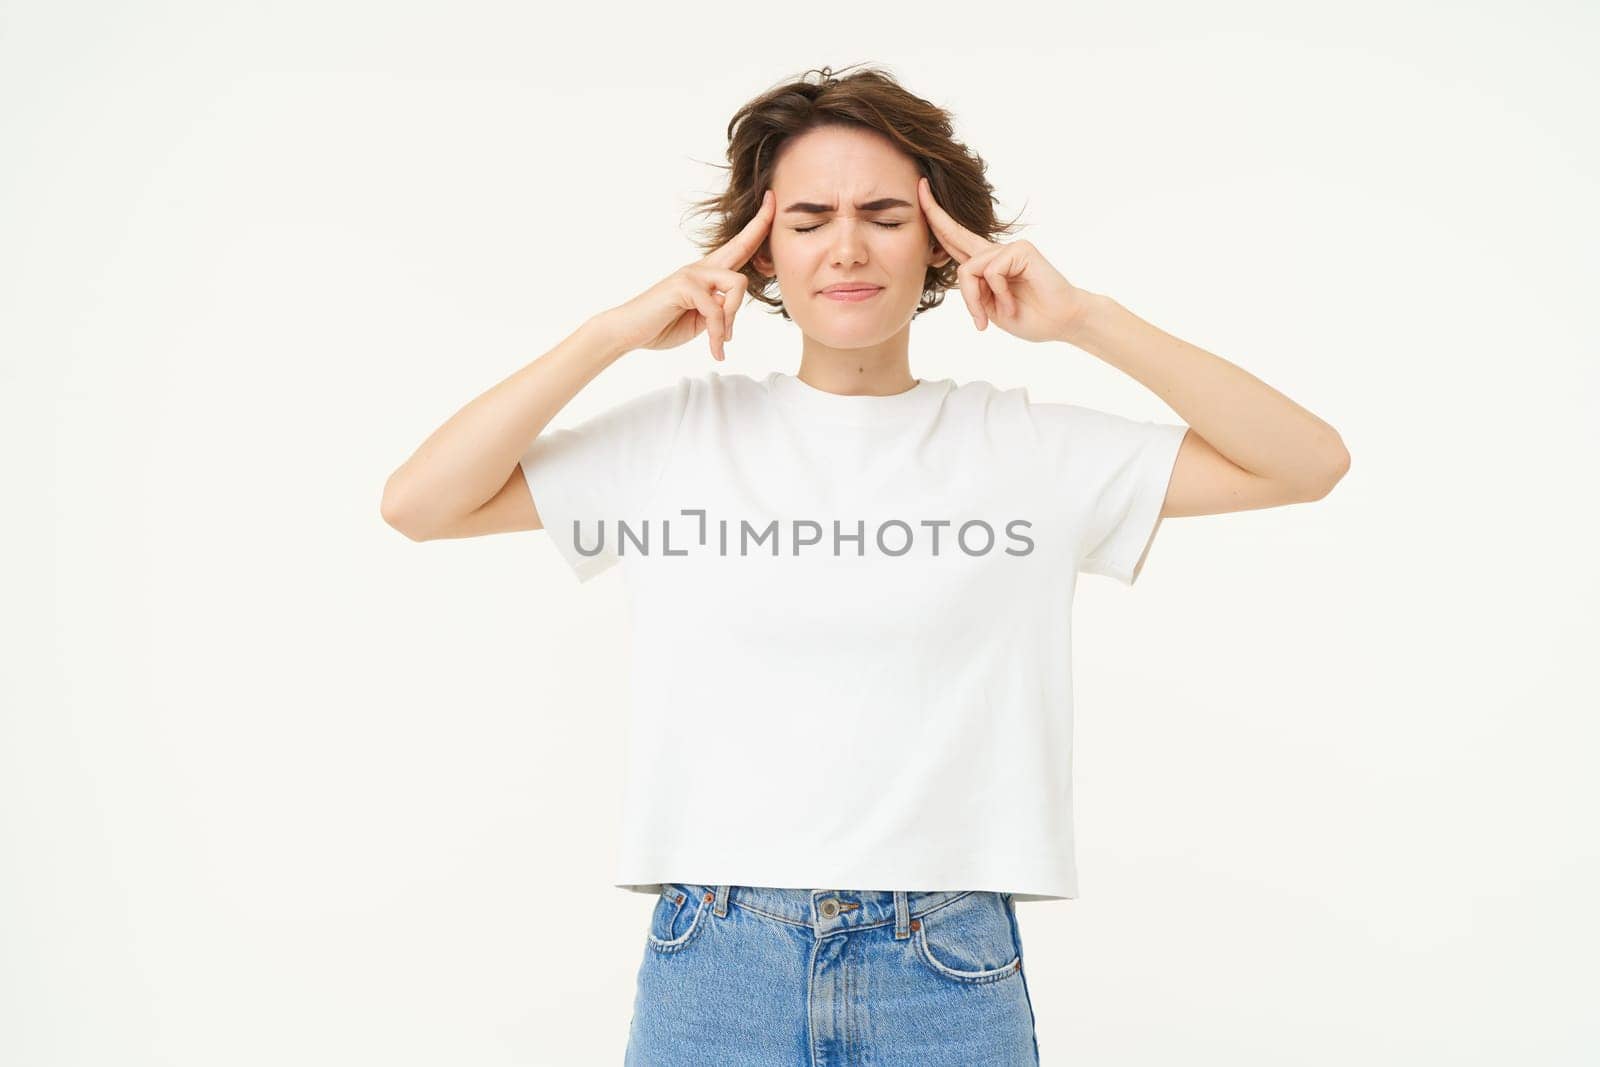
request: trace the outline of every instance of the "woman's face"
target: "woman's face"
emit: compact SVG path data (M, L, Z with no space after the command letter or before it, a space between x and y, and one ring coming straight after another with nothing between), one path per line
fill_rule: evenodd
M806 335L832 348L857 348L882 342L905 327L920 303L927 267L942 265L950 257L933 243L928 223L918 203L919 172L912 160L879 134L860 129L830 126L813 129L783 145L771 180L778 207L766 245L771 255L759 254L751 260L756 269L776 277L786 311ZM832 299L822 290L839 283L858 283L881 287L864 299Z

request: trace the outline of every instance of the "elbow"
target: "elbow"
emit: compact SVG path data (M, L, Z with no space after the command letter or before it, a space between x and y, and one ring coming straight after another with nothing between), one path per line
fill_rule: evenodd
M1315 494L1311 499L1319 500L1327 496L1348 472L1351 463L1349 452L1336 434L1331 457L1327 463L1325 475L1319 480Z
M429 536L425 530L416 509L410 505L405 494L395 485L395 478L391 477L384 488L380 505L380 514L385 523L414 542L428 541Z
M413 542L419 543L430 539L424 533L405 516L396 514L386 509L382 511L382 516L386 524Z
M1333 459L1331 467L1332 476L1329 486L1330 492L1333 485L1337 484L1350 471L1351 457L1341 437L1336 432L1335 437Z

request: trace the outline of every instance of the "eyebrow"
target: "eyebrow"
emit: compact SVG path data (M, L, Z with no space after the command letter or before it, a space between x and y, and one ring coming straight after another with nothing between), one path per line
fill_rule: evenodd
M891 197L886 197L855 205L857 210L867 212L877 212L899 207L911 208L913 205L902 199ZM833 206L801 201L793 203L785 209L785 213L798 213L817 214L830 213L837 209Z

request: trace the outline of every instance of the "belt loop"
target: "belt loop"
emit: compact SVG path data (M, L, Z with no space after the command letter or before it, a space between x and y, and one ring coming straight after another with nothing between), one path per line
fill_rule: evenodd
M910 938L908 892L903 890L895 890L894 895L894 902L896 919L894 939L899 940Z
M731 885L717 885L714 913L718 918L725 918L728 910L728 901Z

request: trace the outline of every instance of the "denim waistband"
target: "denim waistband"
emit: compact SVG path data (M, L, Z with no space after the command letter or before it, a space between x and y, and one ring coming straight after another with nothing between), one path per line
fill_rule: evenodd
M666 883L663 890L682 892L687 898L711 902L716 917L726 917L730 902L772 919L810 928L817 937L893 923L897 940L910 936L912 920L975 892L971 890L934 891L817 889ZM1011 894L998 894L1007 899Z

